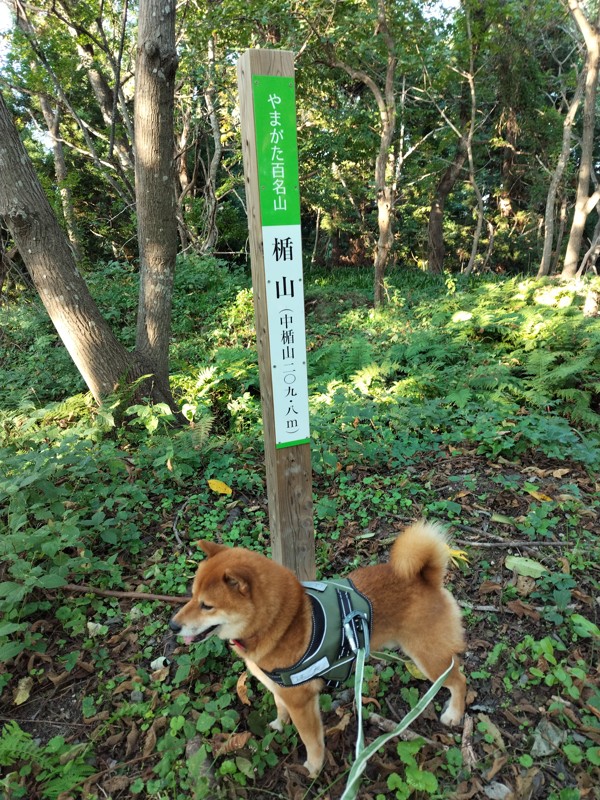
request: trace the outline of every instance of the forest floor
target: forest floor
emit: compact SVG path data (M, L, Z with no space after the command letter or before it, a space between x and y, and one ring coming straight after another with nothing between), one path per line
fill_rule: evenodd
M167 628L174 606L187 594L201 552L195 543L201 537L270 552L251 291L246 273L187 258L177 270L173 390L194 416L190 428L174 428L166 410L116 396L101 410L79 390L82 384L38 303L16 303L3 309L7 344L0 358L0 790L3 800L197 800L208 798L340 800L353 759L357 727L352 686L321 694L327 749L324 771L313 782L303 768L304 749L292 725L279 734L267 726L275 715L273 700L216 637L186 648ZM463 609L467 640L464 668L469 687L465 725L450 731L437 722L446 691L412 724L411 734L389 742L369 761L358 796L361 800L467 798L498 800L579 800L600 797L599 579L600 481L600 320L584 317L585 287L488 276L459 283L400 269L390 277L390 304L383 312L372 311L368 271L341 270L308 280L307 317L317 571L321 577L343 576L356 567L387 559L391 542L404 525L423 516L448 526L456 554L448 573L448 586ZM365 670L363 710L367 743L381 735L381 726L399 722L429 688L410 663L392 666L372 658ZM96 268L94 294L132 348L134 286L117 264Z
M409 789L412 797L501 798L597 797L600 778L596 757L600 743L597 673L598 641L592 635L573 635L573 619L596 617L599 568L594 556L598 526L596 503L599 488L579 464L526 455L517 461L492 463L470 449L454 450L422 457L403 477L461 505L462 513L452 528L454 546L466 551L470 561L451 568L451 589L465 611L468 645L463 664L469 687L467 716L462 730L450 731L437 722L439 711L430 706L411 728L422 744L401 754L404 764L436 775L437 791ZM67 672L63 653L84 650L79 637L49 647L43 655L24 654L19 659L13 683L36 675L26 700L15 707L12 695L0 707L0 719L13 719L41 743L60 735L69 743L95 742L94 772L85 779L86 788L98 797L126 798L146 795L130 791L150 778L162 751L155 744L174 721L168 715L136 714L131 693L150 690L152 710L193 690L199 675L205 691L215 696L235 683L239 716L234 732L214 734L212 749L244 769L257 748L254 741L273 713L258 684L249 689L237 681L244 669L226 652L208 661L196 645L189 674L174 686L170 684L180 656L188 654L167 631L171 606L153 603L149 636L147 616L125 623L136 601L124 599L99 607L91 622L108 625L97 644L102 650L102 667L83 657ZM210 796L261 798L339 798L353 757L356 729L352 690L334 691L329 709L324 712L328 754L322 776L311 782L303 768L304 750L291 730L271 742L273 764L246 776L245 787L209 764L203 768ZM416 502L410 516L374 516L366 527L348 525L333 542L322 529L318 541L326 548L331 574L343 574L356 564L387 558L390 540L421 510ZM588 511L576 540L567 515L558 521L551 536L515 542L509 521L525 517L533 496L518 489L523 477L534 480L544 494L555 499L564 492L565 479L578 487ZM428 688L401 667L384 676L379 666L368 674L366 710L397 723L408 709L406 700ZM394 741L370 760L359 798L404 796L389 777L403 773ZM150 638L155 656L168 655L171 665L154 669L154 680L145 686L140 674L139 645ZM504 559L511 554L527 557L548 570L535 577L506 568ZM373 491L388 477L359 468L355 481L367 478ZM244 497L241 511L265 504L265 497ZM366 715L367 743L382 732ZM170 519L162 530L165 558L171 545ZM52 641L53 618L36 622ZM84 715L86 697L102 700ZM582 567L573 572L571 566L575 550ZM186 752L190 758L199 742L191 739ZM37 798L30 784L28 798Z

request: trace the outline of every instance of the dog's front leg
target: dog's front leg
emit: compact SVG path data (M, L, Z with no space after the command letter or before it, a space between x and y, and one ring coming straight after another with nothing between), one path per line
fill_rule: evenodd
M319 704L319 693L322 685L322 681L315 680L297 687L281 687L273 681L250 659L246 659L246 665L249 671L274 695L277 711L277 718L269 725L276 730L282 730L283 726L291 720L296 727L301 739L307 750L307 759L304 765L312 779L316 777L322 768L324 759L324 736Z
M268 724L274 730L281 732L284 726L290 722L290 714L285 704L277 692L274 692L274 698L277 710L277 718Z
M299 687L285 690L285 703L294 724L307 751L307 759L304 765L308 771L311 778L316 778L323 766L325 750L323 728L319 705L319 694L307 688Z

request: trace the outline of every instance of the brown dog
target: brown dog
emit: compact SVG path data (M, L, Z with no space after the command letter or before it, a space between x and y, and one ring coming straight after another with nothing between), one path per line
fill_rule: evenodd
M279 730L292 719L307 750L305 766L313 778L321 770L324 758L324 738L318 698L325 681L305 670L298 685L281 685L277 672L300 663L315 639L315 603L291 571L255 552L204 541L199 544L208 557L200 564L193 585L193 597L172 618L170 627L188 643L214 635L229 641L234 651L245 660L248 670L274 694L278 717L270 725ZM455 657L465 648L459 606L442 584L450 554L441 526L421 521L411 525L395 540L388 563L358 569L347 576L372 609L371 647L376 650L402 648L432 683L447 669L454 657L455 665L445 683L452 695L440 719L446 725L458 725L464 715L466 682Z

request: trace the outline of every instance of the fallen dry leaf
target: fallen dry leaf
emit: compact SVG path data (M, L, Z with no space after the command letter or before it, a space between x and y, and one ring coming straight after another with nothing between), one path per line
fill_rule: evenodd
M29 677L26 677L19 680L14 696L13 701L14 705L20 705L26 702L29 698L31 690L33 686L33 678Z
M411 676L418 680L426 680L426 677L412 661L408 660L405 663L405 665L407 670Z
M362 700L362 704L365 705L372 703L379 709L381 709L381 705L377 699L373 697L363 697Z
M109 794L127 789L132 779L124 775L117 775L104 780L102 786L105 791Z
M153 752L156 745L158 735L167 725L167 717L157 717L154 721L148 731L144 740L143 755L146 758Z
M547 495L542 492L535 490L526 490L533 498L542 502L552 502L553 498Z
M249 706L251 705L247 692L247 684L248 674L245 670L239 677L236 685L236 689L238 697L243 704Z
M232 489L228 485L221 481L216 479L211 479L207 481L207 482L210 489L215 492L219 494L232 495Z
M519 600L516 600L507 602L506 607L513 613L520 617L527 616L537 622L540 618L540 613L530 606Z
M126 758L130 758L137 749L137 745L139 737L139 731L134 721L132 726L127 736L126 743Z
M338 723L331 727L327 729L326 734L327 736L332 734L336 732L342 732L346 729L350 722L352 718L352 714L348 713L344 713Z
M484 595L494 593L502 593L502 587L500 583L489 581L485 581L480 584L478 591L479 595Z
M105 740L104 739L103 745L109 748L114 747L122 741L124 737L124 730L110 736Z
M522 575L517 575L516 587L517 593L522 597L526 597L530 595L535 589L537 585L535 580L531 577Z
M495 758L493 763L489 770L483 776L488 783L501 771L508 761L508 757L505 755L503 755Z
M163 682L169 675L170 670L170 666L168 665L158 669L151 673L151 677L153 681L159 682Z
M506 746L502 734L500 730L487 714L479 713L478 718L485 726L487 734L492 737L495 744L502 752L506 752ZM486 781L492 778L486 777Z
M225 741L220 744L217 749L214 750L214 756L219 757L223 755L238 751L245 746L252 735L250 731L245 731L233 734L232 734L227 737Z

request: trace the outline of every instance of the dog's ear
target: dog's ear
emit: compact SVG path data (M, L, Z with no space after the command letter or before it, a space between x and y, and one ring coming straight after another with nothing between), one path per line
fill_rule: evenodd
M220 551L227 549L224 545L221 545L210 541L204 540L199 540L197 544L205 553L209 557L216 555Z
M238 568L234 569L226 569L223 575L223 580L229 587L245 597L250 596L250 576L245 574L241 569Z

